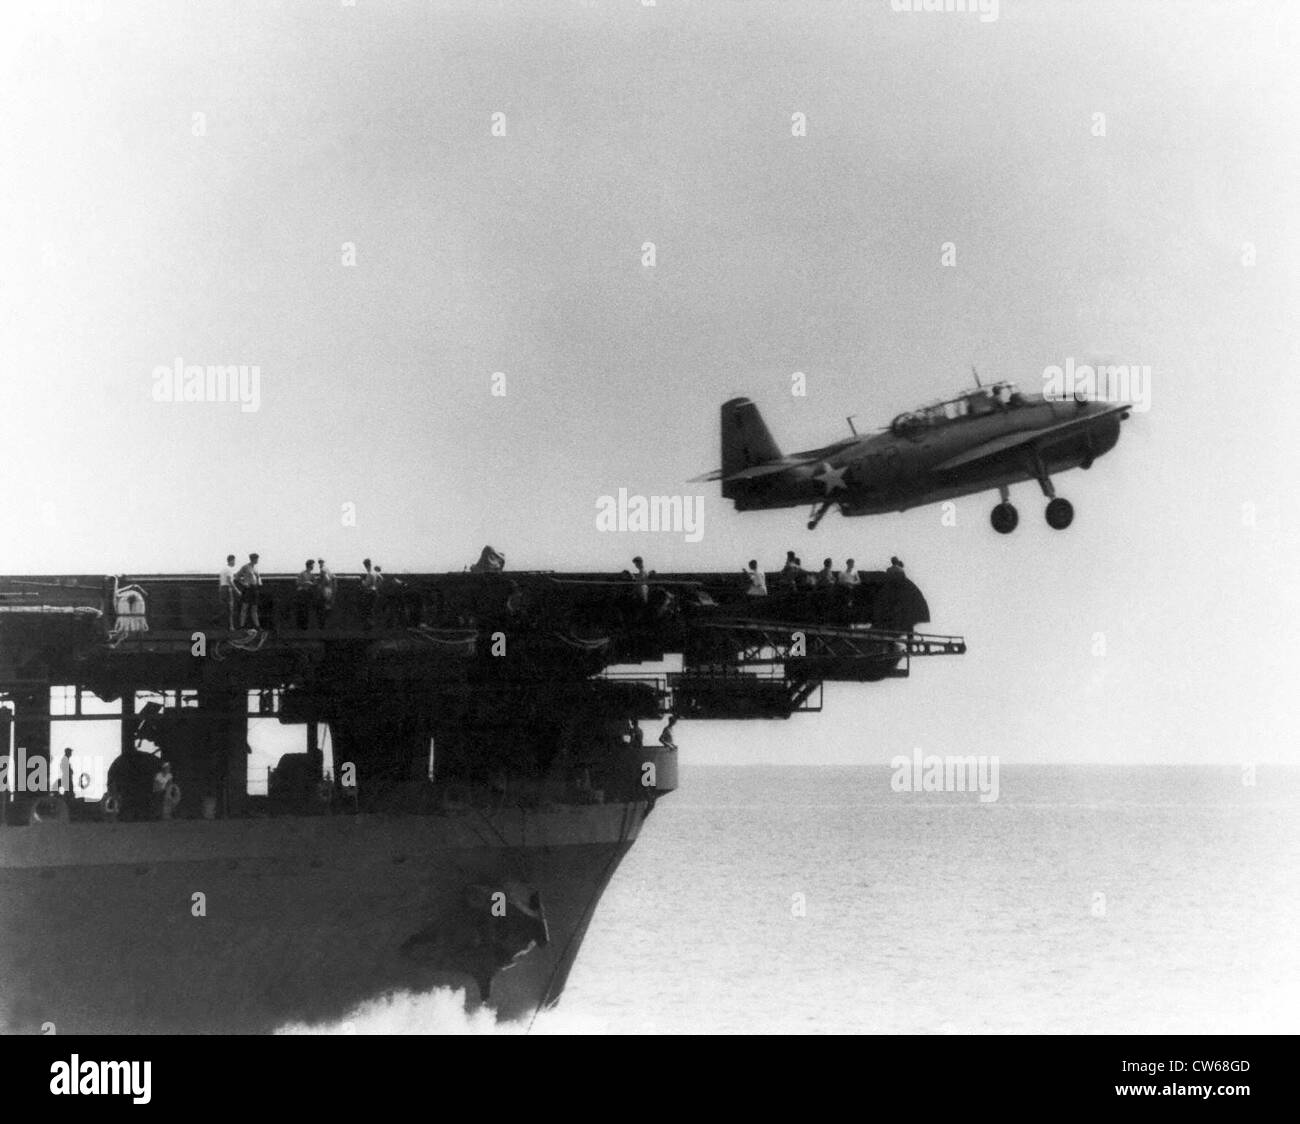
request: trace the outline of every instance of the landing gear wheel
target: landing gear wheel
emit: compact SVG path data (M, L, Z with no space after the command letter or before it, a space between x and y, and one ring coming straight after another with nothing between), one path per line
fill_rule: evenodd
M1050 527L1056 530L1063 530L1071 524L1074 516L1074 510L1072 504L1064 498L1058 497L1051 500L1045 509L1046 520Z
M1018 524L1018 511L1010 502L1002 502L992 509L990 518L993 527L999 534L1008 534L1015 530Z

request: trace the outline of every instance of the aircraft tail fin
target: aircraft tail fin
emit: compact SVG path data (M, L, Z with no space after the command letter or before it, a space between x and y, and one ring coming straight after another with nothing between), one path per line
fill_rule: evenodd
M721 408L721 435L722 477L729 477L739 472L782 459L782 454L762 418L758 408L750 399L742 397L729 400Z

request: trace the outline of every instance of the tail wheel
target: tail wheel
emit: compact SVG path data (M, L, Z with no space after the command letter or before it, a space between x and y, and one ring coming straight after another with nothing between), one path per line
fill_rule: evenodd
M1018 524L1018 513L1013 504L1004 501L993 508L990 517L993 528L1000 534L1008 534L1015 530Z
M1051 500L1047 505L1045 514L1046 520L1050 527L1056 530L1063 530L1071 524L1074 516L1074 510L1072 504L1064 498L1058 497Z

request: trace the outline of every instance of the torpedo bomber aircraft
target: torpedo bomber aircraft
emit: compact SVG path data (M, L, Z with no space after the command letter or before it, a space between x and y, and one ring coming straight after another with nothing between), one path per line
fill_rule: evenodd
M1120 425L1134 405L1082 397L1049 398L1041 394L1023 394L1007 381L984 386L977 386L950 399L896 417L888 427L873 433L851 435L824 447L787 456L782 455L753 401L742 397L729 400L721 408L722 467L695 480L721 480L723 496L741 511L814 505L808 528L813 530L833 506L844 516L872 515L908 509L997 488L1001 501L991 511L992 527L1003 535L1015 530L1019 517L1007 491L1011 484L1036 479L1047 499L1046 522L1059 531L1073 522L1073 505L1055 493L1051 475L1076 467L1086 468L1118 442Z

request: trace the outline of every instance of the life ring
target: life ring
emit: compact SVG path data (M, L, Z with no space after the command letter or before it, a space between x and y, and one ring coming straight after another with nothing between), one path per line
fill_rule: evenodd
M182 794L179 784L174 781L168 784L164 792L164 800L169 806L174 808L180 803Z
M88 773L84 772L78 777L78 785L83 790L89 787L91 779Z
M116 793L108 793L104 798L102 804L102 810L104 818L110 820L115 820L121 812L121 801L119 797Z
M70 817L66 802L60 797L47 795L39 798L31 805L29 816L29 823L33 825L47 822L64 823L68 822Z

